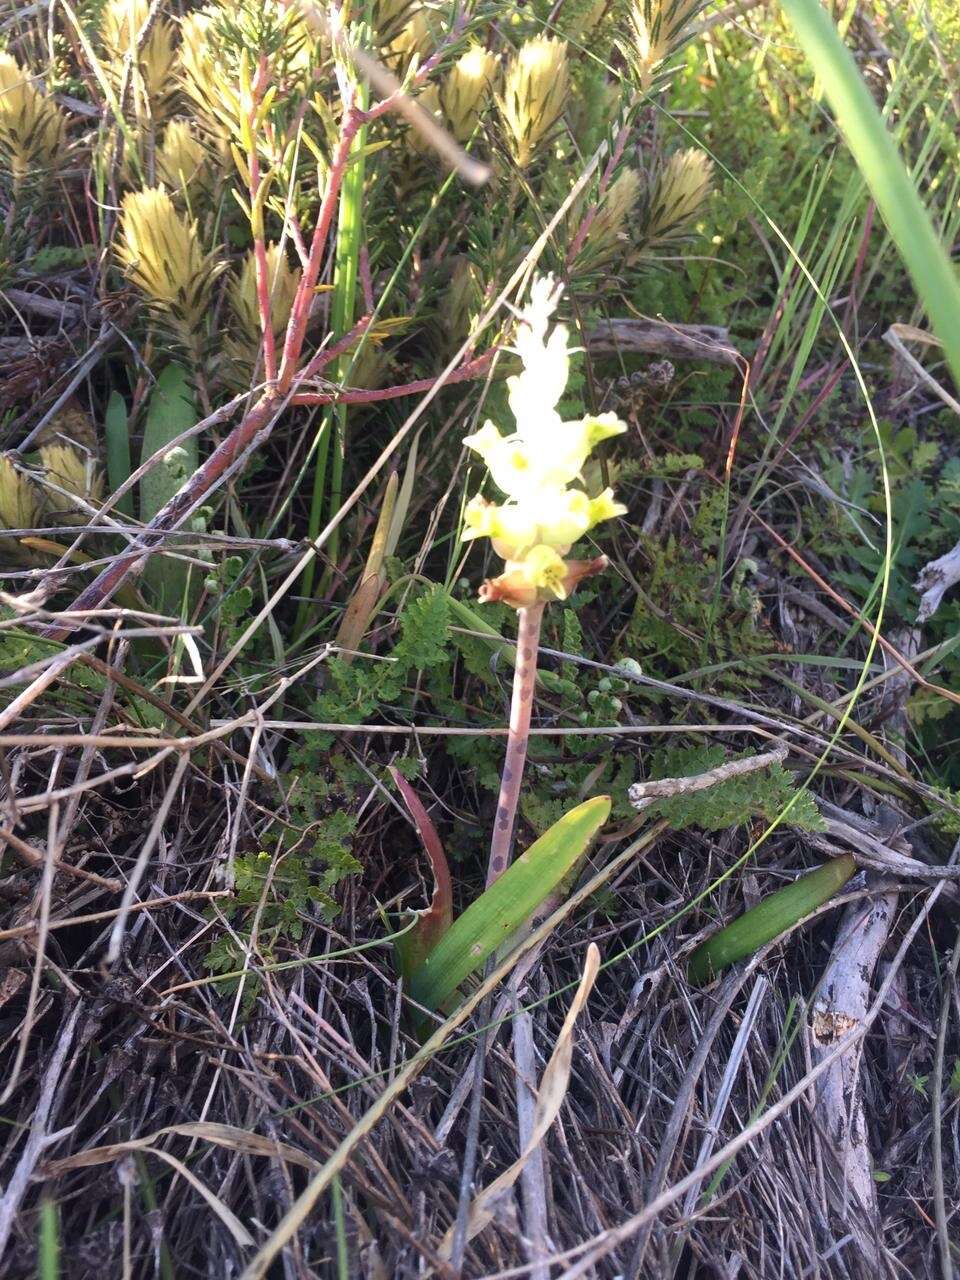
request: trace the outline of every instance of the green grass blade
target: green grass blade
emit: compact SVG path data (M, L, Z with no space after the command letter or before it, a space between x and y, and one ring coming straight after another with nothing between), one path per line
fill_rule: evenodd
M514 862L512 866L457 919L412 977L410 993L413 999L430 1009L438 1009L470 974L482 968L486 960L522 926L579 861L612 809L610 796L599 796L584 802L566 814Z
M934 330L942 342L954 380L960 385L960 280L926 210L852 56L840 38L833 21L817 0L783 0L783 7L835 113L838 123L908 270Z
M41 1201L40 1209L37 1280L57 1280L60 1275L60 1231L57 1204L52 1200L45 1198Z
M117 391L113 391L108 402L104 421L105 429L108 482L111 492L115 492L129 477L132 471L127 408L123 398ZM118 513L133 517L133 495L128 490L114 506Z
M821 906L841 888L857 869L852 855L845 855L831 860L788 886L774 893L715 934L693 952L689 962L688 975L690 982L696 985L709 981L728 966L751 954L792 927L799 921Z
M333 337L337 339L343 336L355 323L359 262L362 244L364 187L366 174L365 156L367 129L365 125L357 133L352 144L350 158L340 191L330 320ZM336 514L341 504L347 428L347 405L330 405L324 412L315 465L311 507L308 522L308 538L315 539L321 528L331 440L333 444L330 505L330 515ZM311 561L304 574L302 589L305 600L298 614L296 633L301 634L307 623L316 565ZM333 366L334 382L345 382L356 358L356 352L342 356ZM357 105L362 110L369 104L369 87L361 77L356 84ZM329 558L334 564L338 557L339 529L335 529L330 543Z

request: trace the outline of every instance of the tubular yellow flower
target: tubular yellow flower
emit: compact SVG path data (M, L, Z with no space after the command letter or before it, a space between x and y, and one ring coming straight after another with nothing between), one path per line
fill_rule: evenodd
M572 545L597 524L626 512L609 488L592 500L584 489L572 484L580 475L592 450L603 440L622 433L627 427L612 414L588 415L577 421L563 422L555 407L564 391L569 363L566 328L557 324L548 335L547 326L560 294L549 276L533 283L530 302L522 314L514 346L523 361L523 371L510 380L509 398L518 429L505 437L490 420L463 442L486 462L492 479L508 500L498 506L477 495L468 503L464 513L464 541L487 537L506 562L504 574L484 585L483 599L502 599L520 608L540 600L565 597L580 578L603 567L597 562L579 562L576 571L562 559Z
M165 17L155 17L140 48L135 68L140 77L155 114L170 98L174 85L174 72L177 55L174 43L174 26ZM123 64L133 53L150 11L150 0L112 0L104 7L100 30L102 42L112 64L109 71L118 84L123 76Z
M542 35L526 41L511 60L507 68L503 96L498 100L501 113L514 150L515 159L520 168L526 168L534 158L538 146L556 125L567 102L569 83L566 42Z
M61 161L65 147L65 118L59 108L37 88L33 77L8 54L3 51L0 55L0 157L16 188L28 179L52 176Z
M458 141L465 142L469 140L479 120L481 112L495 83L499 66L496 55L479 45L472 45L456 62L444 80L440 93L441 104L452 133Z

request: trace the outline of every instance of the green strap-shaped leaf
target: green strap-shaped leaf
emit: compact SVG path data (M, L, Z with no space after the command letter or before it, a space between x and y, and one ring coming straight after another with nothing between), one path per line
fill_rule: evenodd
M611 803L609 795L587 800L563 816L504 872L455 922L412 976L409 992L414 1000L430 1009L438 1009L470 974L482 968L486 960L532 916L540 904L553 892L587 850L589 843L610 815Z
M131 475L131 461L127 407L123 398L116 390L111 393L106 409L105 426L108 482L112 493ZM119 514L133 516L133 492L127 492L116 502L115 509Z
M158 376L149 398L141 458L142 464L198 421L194 397L186 370L179 365L169 364ZM174 495L198 466L199 446L195 435L177 446L172 454L154 464L140 482L140 517L148 523Z
M795 925L830 899L856 871L856 862L850 854L830 860L785 888L775 892L715 934L693 952L688 965L688 976L691 983L700 984L710 980L728 966L751 954Z
M198 421L195 401L186 369L171 363L159 375L150 395L145 425L141 462L145 462ZM195 435L174 447L152 466L140 482L140 514L145 523L151 520L177 492L198 467L199 444ZM153 594L154 604L164 612L179 615L183 607L188 577L188 565L173 558L155 555L148 564L144 579Z

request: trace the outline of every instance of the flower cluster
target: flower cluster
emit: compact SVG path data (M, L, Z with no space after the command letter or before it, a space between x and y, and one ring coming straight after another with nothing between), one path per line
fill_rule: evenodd
M484 584L482 599L501 599L517 608L553 598L564 599L581 578L602 568L606 561L564 561L572 545L598 523L626 512L609 488L593 498L575 484L592 450L601 441L626 431L626 425L613 414L589 415L577 421L563 421L556 408L567 383L569 367L567 327L558 324L547 334L548 321L556 306L560 292L549 275L534 282L529 303L521 315L515 345L524 370L508 380L509 403L518 428L506 437L488 420L479 431L465 438L465 444L483 458L497 487L508 497L506 503L493 504L477 494L464 509L464 539L489 537L497 554L507 561L503 575Z

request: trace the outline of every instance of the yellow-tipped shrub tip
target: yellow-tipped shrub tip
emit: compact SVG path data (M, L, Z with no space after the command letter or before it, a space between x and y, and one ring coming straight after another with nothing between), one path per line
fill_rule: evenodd
M173 192L185 192L195 187L205 186L206 171L209 157L206 148L194 132L189 120L179 120L170 121L164 132L161 144L156 153L157 174L163 184Z
M624 169L609 187L590 227L585 244L578 259L594 268L607 264L618 257L622 257L629 246L630 234L630 220L638 201L642 187L641 177L634 169Z
M0 453L0 525L8 529L31 529L39 525L40 506L38 490L31 480L20 471L7 453Z
M285 330L300 280L300 269L291 267L286 254L279 244L271 243L266 246L267 272L271 302L271 316L274 333L277 337ZM257 291L256 257L252 249L245 257L239 273L231 282L229 293L232 309L245 335L259 343L261 331Z
M689 24L704 5L705 0L636 0L630 12L628 43L623 47L642 89L647 90L655 83L658 73L670 57L684 42L688 35Z
M110 71L116 84L122 80L124 63L136 53L135 70L141 79L155 116L164 105L175 89L175 70L177 59L174 25L163 16L155 16L142 40L141 35L150 15L150 0L111 0L104 8L100 28L101 40L110 60Z
M36 79L6 52L0 52L0 159L12 178L15 188L29 179L40 180L54 176L62 161L66 144L65 118L60 108L37 87Z
M77 510L78 505L71 496L82 500L84 505L99 502L103 493L103 477L96 464L96 460L89 451L79 449L68 443L51 442L40 447L39 453L48 483L44 485L44 501L49 510L59 513L67 513Z
M646 233L649 243L662 242L687 234L689 225L700 209L710 192L713 180L713 163L704 152L696 148L689 148L672 155L661 170L654 184L649 206Z
M498 102L517 165L525 169L535 157L538 147L551 132L563 113L569 94L569 72L566 42L547 36L540 36L526 41L512 58L506 70L503 95Z
M203 331L212 283L219 267L214 258L203 256L195 222L179 214L167 190L162 186L128 194L124 197L121 210L121 234L118 247L118 257L129 278L143 293L160 320L168 323L177 337L188 343Z
M455 63L445 78L440 93L440 102L452 133L461 144L469 140L479 121L481 113L495 85L499 69L498 59L495 54L479 45L472 45Z

